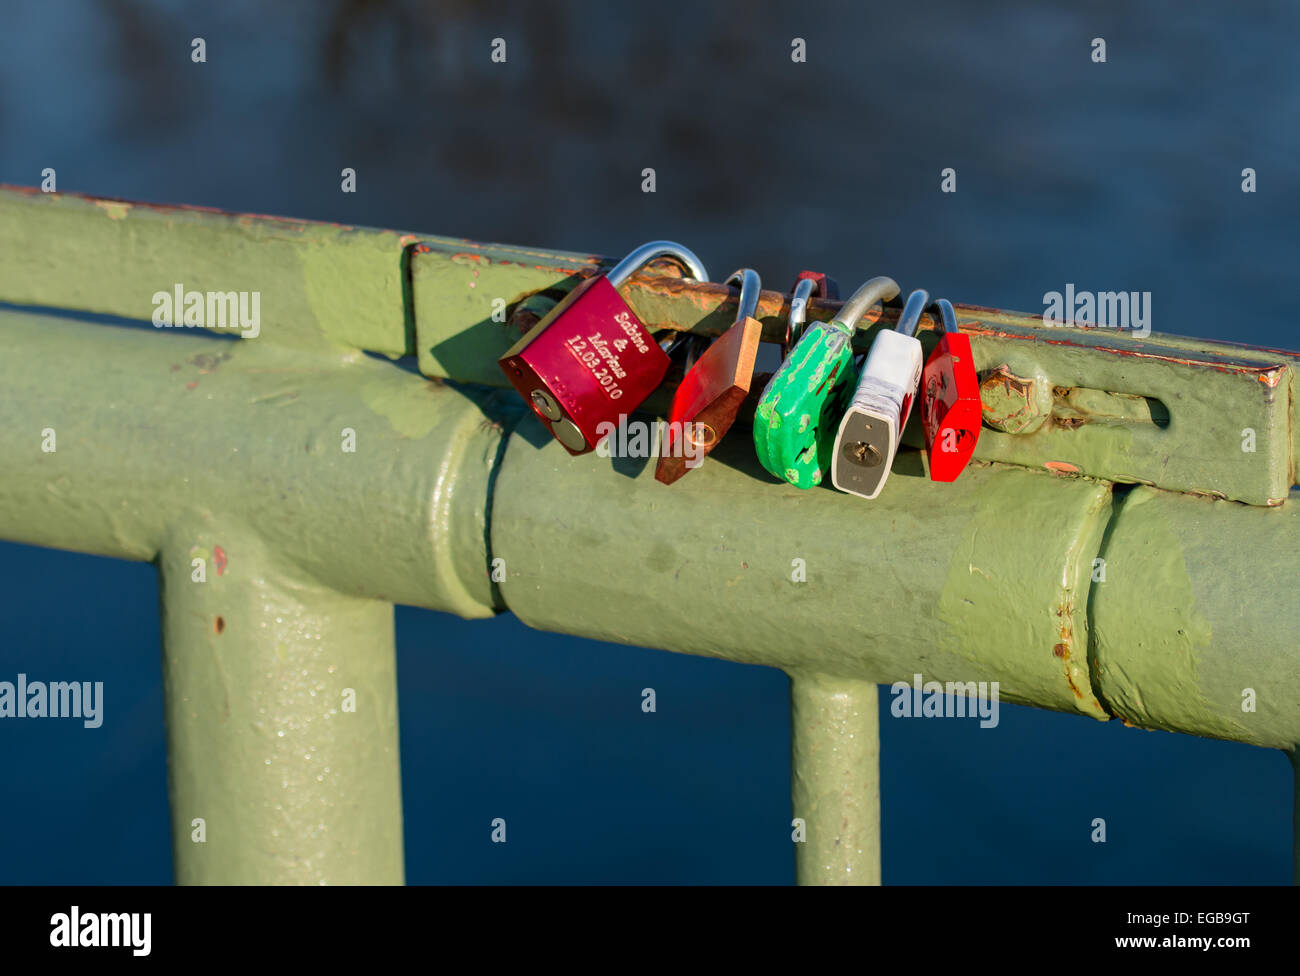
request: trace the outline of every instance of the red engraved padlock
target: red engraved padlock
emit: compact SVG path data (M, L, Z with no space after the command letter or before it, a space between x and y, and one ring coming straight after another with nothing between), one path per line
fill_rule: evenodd
M688 356L686 372L674 395L655 476L662 483L671 484L702 462L729 430L749 393L763 325L754 317L762 289L759 275L753 269L743 268L733 273L725 283L740 282L741 288L736 319L730 328L707 347L699 357ZM693 336L690 341L698 345L701 337Z
M674 242L654 241L635 249L606 275L595 276L579 284L498 361L504 374L558 441L573 455L586 453L642 403L664 378L670 360L617 290L634 272L657 256L675 256L697 280L707 281L707 272L693 252Z
M971 352L969 337L958 331L953 306L944 298L930 304L926 311L940 321L942 330L938 344L929 357L923 370L921 414L929 460L930 476L933 481L951 482L955 480L968 463L975 449L981 429L982 413L979 385Z

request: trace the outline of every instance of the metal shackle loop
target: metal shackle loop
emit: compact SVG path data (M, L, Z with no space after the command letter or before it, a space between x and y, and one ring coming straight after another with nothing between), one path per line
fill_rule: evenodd
M708 273L699 258L687 248L675 242L661 240L646 243L635 249L617 264L607 275L610 284L617 288L627 281L641 267L658 257L669 256L676 258L690 273L698 281L708 281Z
M835 320L847 326L851 329L855 329L858 322L873 305L891 300L898 295L900 290L898 285L891 277L882 276L871 279L864 284L845 302Z
M824 275L805 271L800 273L792 292L783 345L783 357L788 356L790 351L799 340L805 330L809 301L814 293L823 298L838 298L838 290L833 281Z
M910 294L901 313L895 330L910 337L914 337L921 318L930 301L928 291L921 289L917 289Z
M809 278L802 278L797 282L793 291L790 303L790 312L787 321L784 345L785 355L797 343L803 332L806 323L808 303L813 292L817 287L817 282Z
M739 282L741 289L736 321L755 317L762 287L760 277L755 270L748 268L739 268L726 279L725 284L729 286Z
M940 321L942 333L956 333L960 331L957 325L953 306L947 299L939 298L926 307L926 312Z

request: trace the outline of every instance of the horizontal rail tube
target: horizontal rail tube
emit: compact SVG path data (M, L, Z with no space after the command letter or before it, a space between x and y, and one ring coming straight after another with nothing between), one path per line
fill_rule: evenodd
M108 326L0 311L0 458L0 538L142 561L155 559L172 525L203 513L217 520L232 517L255 532L286 569L349 595L446 610L468 617L490 616L500 603L489 577L485 500L502 440L502 422L516 408L504 394L467 395L408 373L385 361L338 349L309 353L251 340L224 340L198 333Z

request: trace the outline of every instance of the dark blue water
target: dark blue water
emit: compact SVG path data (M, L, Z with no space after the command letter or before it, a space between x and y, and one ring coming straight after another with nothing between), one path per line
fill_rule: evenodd
M1300 100L1293 50L1300 10L1289 5L1094 4L1090 10L1023 3L853 4L603 4L336 2L285 4L18 1L7 5L0 45L0 181L34 185L53 166L61 190L215 206L615 254L651 237L682 238L719 273L749 263L780 289L804 266L826 270L848 287L876 273L962 301L1038 311L1047 290L1150 290L1155 330L1297 349L1293 244L1300 204L1295 121ZM789 839L787 681L780 672L530 632L510 616L479 623L399 607L397 621L408 880L789 882L794 874ZM885 881L890 882L1282 882L1290 878L1291 772L1281 753L1005 706L996 731L961 721L882 721ZM155 572L151 567L0 543L0 672L105 681L104 727L0 722L0 882L165 882L171 879ZM508 817L509 844L487 841L494 816ZM358 169L358 193L339 193L341 167ZM657 688L658 713L641 713L639 691ZM807 39L808 63L790 61L791 37ZM507 63L489 61L491 38L507 39ZM207 40L207 64L189 61L194 36ZM939 192L944 167L957 169L957 193ZM641 193L642 168L656 168L657 193ZM1095 817L1107 820L1107 844L1089 841ZM1258 193L1241 193L1243 168L1257 171ZM1091 61L1092 38L1106 38L1107 63Z

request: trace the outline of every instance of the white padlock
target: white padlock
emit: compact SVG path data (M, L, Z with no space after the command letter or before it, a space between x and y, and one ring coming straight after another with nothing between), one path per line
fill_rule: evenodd
M839 490L871 499L879 495L888 476L917 391L923 365L923 349L914 332L929 301L928 292L917 289L909 295L895 330L882 332L874 340L862 369L854 396L840 423L832 460L832 484Z

